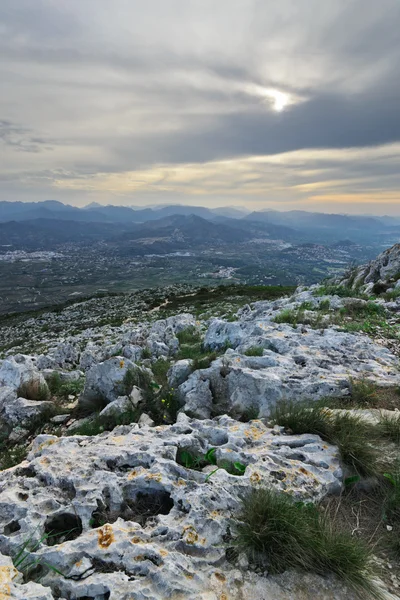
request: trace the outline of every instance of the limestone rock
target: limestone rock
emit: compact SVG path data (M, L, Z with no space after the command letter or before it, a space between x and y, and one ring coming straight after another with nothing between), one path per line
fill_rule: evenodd
M178 595L182 600L227 597L239 600L244 589L246 598L291 598L277 582L252 573L243 574L226 560L226 549L234 517L239 507L240 497L252 485L267 485L291 494L300 499L317 501L327 493L340 491L342 475L337 449L313 435L286 436L268 428L260 421L241 423L224 416L212 420L191 420L182 414L175 425L139 429L135 426L122 426L94 437L74 436L60 438L43 435L36 437L27 461L0 474L0 552L12 555L30 535L42 541L31 558L54 568L44 568L40 583L51 588L57 597L126 600L130 598L160 600ZM202 456L211 448L216 448L216 461L220 468L209 478L206 473L186 468L177 462L179 448ZM244 476L230 475L223 466L237 461L245 466ZM51 544L42 537L46 531L52 531Z
M169 384L172 388L176 388L184 382L188 378L192 371L192 367L193 361L190 359L184 359L176 362L172 365L167 374Z
M47 386L46 382L42 374L37 369L34 360L30 357L23 355L17 355L1 361L0 362L0 386L9 387L17 390L24 384L31 382L41 386Z
M120 396L130 393L131 390L127 390L124 381L124 379L129 369L132 369L136 366L130 360L123 357L115 357L100 363L94 364L86 373L85 387L82 396L82 402L89 401L95 401L100 397L107 403L114 401Z

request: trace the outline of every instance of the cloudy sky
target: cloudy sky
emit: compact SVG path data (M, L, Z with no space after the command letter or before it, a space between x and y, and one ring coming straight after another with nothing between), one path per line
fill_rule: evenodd
M89 202L142 205L175 202L209 206L240 205L251 209L276 208L284 210L295 208L348 213L400 214L400 0L140 0L0 0L0 200L33 200L56 199L81 206Z

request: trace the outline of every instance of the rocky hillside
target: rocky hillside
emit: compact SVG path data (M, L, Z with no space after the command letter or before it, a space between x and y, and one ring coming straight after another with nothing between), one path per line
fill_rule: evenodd
M0 361L0 596L29 600L148 600L152 599L253 600L399 598L400 554L400 393L399 347L400 327L400 246L394 247L341 281L295 290L279 288L188 290L178 295L167 290L124 297L89 300L57 310L6 319L1 324L3 357Z

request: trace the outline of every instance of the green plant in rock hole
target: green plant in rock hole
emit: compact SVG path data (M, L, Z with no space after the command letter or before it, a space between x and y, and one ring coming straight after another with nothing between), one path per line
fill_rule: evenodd
M222 461L217 465L216 448L211 448L204 455L196 456L187 450L179 449L177 455L177 462L188 468L196 470L201 470L205 467L211 465L218 467L206 475L205 481L207 482L214 473L221 469L225 470L233 475L239 476L244 475L247 466L237 461L232 463L228 461Z
M59 533L55 534L44 533L39 540L35 540L35 535L33 532L22 544L15 555L12 558L14 567L23 574L24 580L26 582L33 579L38 579L39 575L37 571L44 567L64 577L64 574L52 565L45 561L44 561L42 557L32 558L32 554L38 550L44 542L48 543L51 538L60 535ZM63 532L67 535L69 534L74 530L70 530ZM38 577L34 578L37 573Z

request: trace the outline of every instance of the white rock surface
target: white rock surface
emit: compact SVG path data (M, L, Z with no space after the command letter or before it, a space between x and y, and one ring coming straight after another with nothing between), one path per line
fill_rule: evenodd
M302 326L293 326L273 323L270 316L260 319L262 307L258 306L244 321L228 322L218 319L212 321L206 334L204 344L212 350L224 348L229 342L230 348L207 369L195 371L178 388L184 411L193 417L206 418L225 411L236 418L251 412L261 417L268 416L272 407L282 399L317 399L322 397L347 395L349 391L349 379L366 377L381 385L394 386L400 384L398 360L388 349L373 343L366 335L345 333L333 329L315 330ZM253 346L263 348L263 356L246 356L244 352Z
M64 577L44 566L40 582L62 598L121 599L209 598L221 598L224 592L228 598L241 598L234 581L240 581L239 588L248 590L248 597L273 598L274 583L253 574L243 575L225 559L240 494L247 491L250 485L268 485L293 494L300 499L315 500L340 489L342 473L336 449L313 435L286 436L267 428L260 420L242 424L224 416L212 421L190 420L182 414L177 425L152 428L121 427L93 438L80 436L61 438L41 435L36 439L27 461L2 473L0 482L0 552L10 555L30 536L40 539L44 532L59 532L61 544L47 545L43 542L33 557L63 573ZM244 476L231 475L222 467L208 479L206 473L185 468L176 462L178 448L188 450L194 455L204 455L209 448L216 448L217 464L240 462L247 467ZM255 596L263 581L265 596Z

